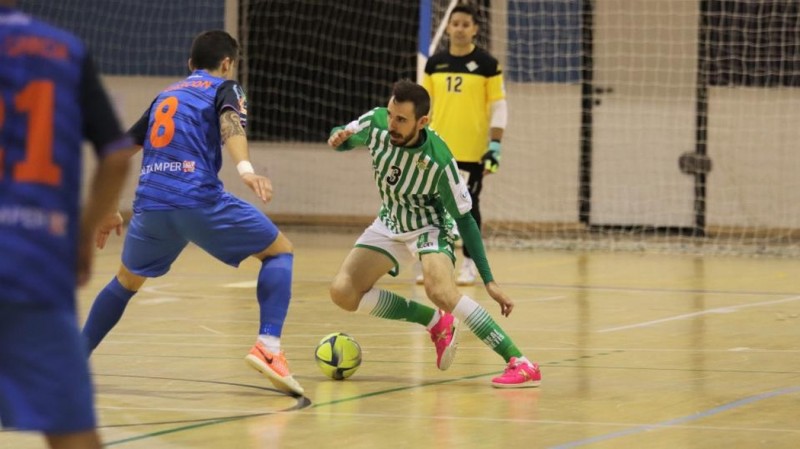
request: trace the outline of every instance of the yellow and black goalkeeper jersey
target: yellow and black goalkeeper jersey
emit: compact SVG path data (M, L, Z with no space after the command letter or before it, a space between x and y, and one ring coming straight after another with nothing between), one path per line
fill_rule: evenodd
M447 51L434 54L427 62L422 83L432 97L432 120L431 127L444 138L457 161L464 162L478 162L487 149L489 139L490 107L493 102L506 98L501 68L497 60L487 52L477 47L470 54L463 56L453 56Z

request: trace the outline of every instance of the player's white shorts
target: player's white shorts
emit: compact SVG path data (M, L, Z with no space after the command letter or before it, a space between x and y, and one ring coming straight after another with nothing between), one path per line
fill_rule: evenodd
M446 226L439 227L432 225L426 226L417 230L400 234L394 233L378 218L363 232L356 242L354 246L370 249L384 254L392 260L395 266L388 274L395 276L399 274L401 266L415 262L422 254L439 252L448 255L453 262L455 261L454 248L455 239L450 228Z

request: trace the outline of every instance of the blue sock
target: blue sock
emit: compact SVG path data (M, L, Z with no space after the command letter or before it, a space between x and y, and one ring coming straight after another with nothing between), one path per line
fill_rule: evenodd
M257 287L257 295L260 311L260 323L259 334L263 334L280 337L283 326L288 310L291 294L293 253L283 253L272 257L268 257L264 259L259 273Z
M121 317L130 299L136 292L125 289L119 282L115 276L99 294L94 301L91 308L86 322L81 333L86 343L89 354L95 349L110 330L114 327Z

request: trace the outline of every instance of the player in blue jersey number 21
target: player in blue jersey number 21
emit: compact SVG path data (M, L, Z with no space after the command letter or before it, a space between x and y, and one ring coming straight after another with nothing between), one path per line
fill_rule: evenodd
M95 230L103 218L115 207L127 173L131 155L136 151L130 139L124 135L85 45L73 34L13 9L14 1L0 0L0 427L16 430L42 432L51 449L99 449L102 445L96 429L93 388L85 350L78 330L75 287L86 285L91 271ZM92 142L98 162L85 205L80 209L83 139ZM5 433L0 433L0 448L13 447Z

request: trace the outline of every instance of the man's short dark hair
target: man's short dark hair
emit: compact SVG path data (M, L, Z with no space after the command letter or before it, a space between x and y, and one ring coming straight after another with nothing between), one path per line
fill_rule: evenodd
M412 102L414 105L415 120L428 114L430 109L430 97L426 89L422 86L408 79L404 79L394 83L392 94L394 101L399 103L408 102Z
M232 62L237 61L239 54L239 46L237 42L230 34L223 30L210 30L202 33L195 37L192 45L190 58L195 69L216 70L225 58L230 58Z
M475 10L469 6L464 4L460 4L453 8L448 19L452 18L453 14L458 13L462 13L468 15L472 18L473 22L477 24L477 16Z

